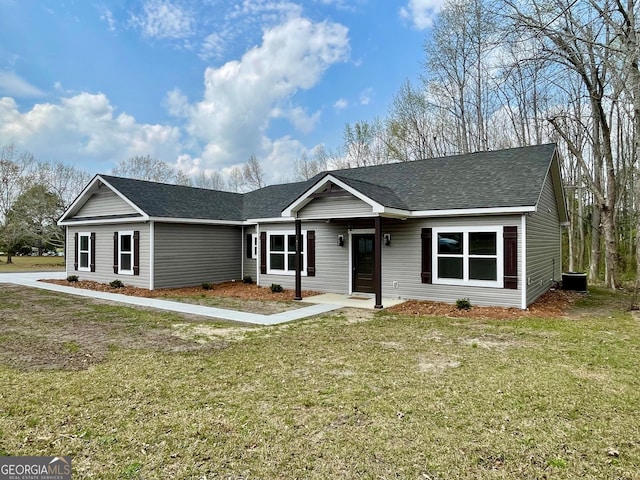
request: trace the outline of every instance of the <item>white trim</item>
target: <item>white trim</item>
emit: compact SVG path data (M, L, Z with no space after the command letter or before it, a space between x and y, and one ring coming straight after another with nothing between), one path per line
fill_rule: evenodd
M502 274L504 266L504 255L503 226L495 226L476 225L472 226L451 226L433 227L432 234L432 248L433 256L432 269L433 277L432 284L459 286L471 286L497 288L503 288L504 284L504 277ZM496 256L487 256L487 258L496 258L496 281L484 280L477 280L469 279L469 258L472 258L469 253L469 233L475 233L477 232L487 232L496 234ZM439 256L448 256L438 254L438 235L442 233L462 233L464 238L462 255L455 255L463 259L463 279L440 278L438 274L438 260Z
M118 231L118 248L117 252L118 260L118 274L127 275L134 275L134 263L135 261L134 256L135 252L134 243L134 231ZM121 246L121 239L126 236L130 236L130 246L131 250L123 252ZM123 253L130 255L130 269L126 270L122 268L122 257Z
M91 254L92 249L91 240L91 232L78 232L78 242L77 246L78 252L77 251L78 261L78 271L91 272L91 265L92 261ZM87 266L82 268L81 262L82 264L81 253L86 251L87 255ZM82 237L87 237L87 243L88 247L87 250L82 250L81 247L82 241Z
M260 281L261 269L261 262L260 233L260 225L256 223L256 234L258 237L258 254L256 260L256 283L257 285L261 285Z
M295 212L297 212L312 200L310 197L315 193L319 192L326 184L330 182L335 184L357 198L371 206L373 213L383 213L385 207L381 204L373 200L359 191L333 176L332 174L328 174L323 177L286 208L282 212L282 217L293 217Z
M409 212L409 218L424 217L441 217L445 216L449 217L454 216L477 216L488 215L511 214L531 212L536 212L536 206L519 206L517 207L500 207L484 208L462 209L435 210L419 211L413 211Z
M145 223L150 220L147 215L140 217L117 218L101 219L84 220L76 221L59 221L57 225L64 226L72 226L95 225L108 224L112 225L134 223Z
M295 236L295 231L267 231L266 239L267 245L266 244L267 257L266 262L268 275L281 275L288 276L295 275L295 270L289 270L285 268L285 270L271 269L271 244L270 240L272 236L284 236L284 244L285 250L281 252L277 251L272 253L284 254L284 266L287 267L288 263L288 256L291 252L288 251L288 236ZM301 271L302 276L307 276L307 265L308 253L305 248L307 236L307 231L302 229L302 243L303 263Z
M348 287L349 295L354 294L353 287L353 252L352 247L353 243L352 236L354 234L358 235L367 234L371 234L375 235L375 229L352 229L348 231L348 241L347 245L348 251L348 261L349 283Z
M270 217L268 218L260 218L248 219L242 223L245 225L256 225L262 223L281 223L294 222L296 218L292 217L284 218L286 217Z
M519 248L521 265L521 274L519 277L521 288L521 307L523 310L527 308L527 290L528 286L527 269L527 264L526 260L527 256L526 227L526 220L527 216L523 214L521 217L521 232L519 233L521 238L521 248Z
M154 260L155 252L155 222L151 221L149 224L149 289L154 291L155 275L155 258Z
M227 220L220 220L198 219L187 218L165 217L148 217L149 220L164 223L173 223L196 224L225 225L240 226L245 225L245 221Z

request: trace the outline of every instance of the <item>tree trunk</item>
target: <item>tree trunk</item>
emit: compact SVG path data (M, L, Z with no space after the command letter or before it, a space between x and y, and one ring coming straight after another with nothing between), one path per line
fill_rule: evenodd
M599 279L600 249L600 209L595 205L593 205L592 210L591 235L591 245L589 265L589 271L588 278L591 283L597 283Z

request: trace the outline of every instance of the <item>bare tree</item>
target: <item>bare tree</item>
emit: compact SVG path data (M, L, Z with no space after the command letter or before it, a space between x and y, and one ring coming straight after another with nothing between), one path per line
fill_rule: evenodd
M153 158L149 155L143 156L135 156L121 162L117 167L112 170L113 175L150 181L169 183L174 183L176 179L176 172L166 162Z
M264 174L260 162L255 155L251 155L249 159L243 168L242 172L244 183L248 187L253 190L259 189L265 187Z
M0 244L3 244L7 250L7 263L12 263L12 254L14 253L15 243L13 240L15 237L13 228L9 228L8 217L15 202L20 196L32 183L33 178L32 169L35 163L33 156L29 153L19 153L15 145L5 145L0 150L0 223L1 231Z
M218 171L213 171L207 174L206 172L200 171L193 180L193 186L195 187L214 190L224 190L225 188L224 180Z
M239 167L235 167L229 172L228 186L228 190L232 192L238 193L242 191L245 185L242 171Z

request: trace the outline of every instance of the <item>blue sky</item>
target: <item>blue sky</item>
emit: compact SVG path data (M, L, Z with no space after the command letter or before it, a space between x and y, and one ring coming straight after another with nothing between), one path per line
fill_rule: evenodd
M0 0L0 145L14 144L22 151L32 152L40 161L63 161L93 173L107 173L122 160L135 155L152 155L190 174L214 170L225 174L255 154L261 161L269 184L291 178L294 159L322 144L331 151L341 145L344 123L384 117L404 78L414 81L420 75L424 40L443 0L311 0L303 2L272 0L62 0L58 1Z

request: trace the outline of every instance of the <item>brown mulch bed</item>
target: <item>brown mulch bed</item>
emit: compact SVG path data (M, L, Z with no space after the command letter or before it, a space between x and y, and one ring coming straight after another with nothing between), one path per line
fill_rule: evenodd
M281 292L273 293L269 287L262 287L255 284L247 284L243 282L227 282L216 284L211 284L212 289L206 290L200 286L151 290L127 285L121 288L113 288L108 284L91 281L68 282L67 280L57 280L49 279L44 282L96 291L115 293L134 296L153 298L203 296L212 297L229 297L250 300L275 301L293 301L296 293L292 290L285 289ZM302 297L320 294L318 292L303 290Z
M437 302L417 301L413 300L388 308L387 311L407 315L426 315L462 318L496 319L501 320L513 319L532 316L539 317L561 317L566 315L570 307L580 296L578 292L559 290L550 290L544 294L526 310L513 308L493 307L473 306L468 310L460 310L455 305Z
M513 319L530 316L543 317L564 317L573 303L580 297L579 293L561 290L550 290L542 296L526 310L511 308L473 306L468 310L458 310L455 305L437 302L410 300L398 305L386 309L386 311L405 315L440 316L461 318L498 319ZM65 280L41 280L45 282L91 290L154 298L173 297L200 297L204 296L213 297L229 297L247 300L270 301L294 301L294 291L286 289L279 293L272 293L270 288L241 282L228 282L217 284L213 284L211 290L205 290L201 286L167 289L151 290L129 286L121 288L112 288L109 284L87 281L69 282ZM321 292L303 291L301 296L305 297L319 294Z

